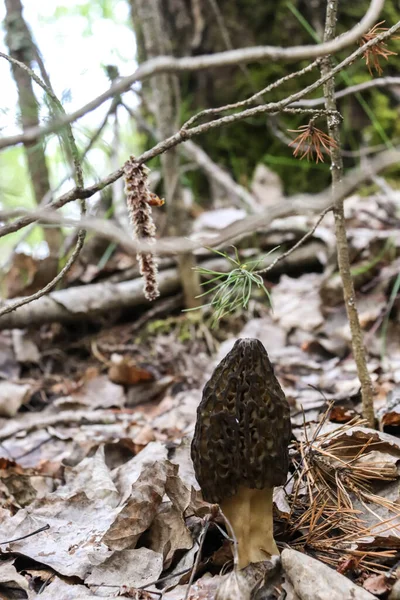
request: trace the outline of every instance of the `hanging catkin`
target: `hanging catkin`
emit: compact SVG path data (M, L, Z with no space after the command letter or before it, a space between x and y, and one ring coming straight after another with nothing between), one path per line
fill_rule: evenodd
M152 216L151 204L154 204L153 195L148 186L147 175L149 171L144 165L137 165L133 156L124 165L125 190L127 201L127 207L134 234L137 239L155 243L155 225ZM153 252L138 252L137 257L139 264L140 272L144 279L144 295L150 301L156 299L160 293L158 288L157 275L157 261Z

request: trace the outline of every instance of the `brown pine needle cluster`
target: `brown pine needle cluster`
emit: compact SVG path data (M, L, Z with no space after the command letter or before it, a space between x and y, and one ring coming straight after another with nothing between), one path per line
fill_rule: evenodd
M328 428L324 433L324 425L328 423L329 407L313 434L305 425L302 440L296 443L292 456L293 476L286 485L290 514L287 518L287 532L292 538L291 547L307 551L324 562L345 572L359 567L370 573L380 573L387 570L396 559L396 550L389 541L385 543L386 536L397 538L400 534L400 508L396 501L376 492L384 481L388 484L397 480L398 476L396 468L390 461L385 459L384 450L377 452L384 445L375 432L363 428L365 421L355 419L333 431Z
M300 161L307 156L307 160L313 160L314 154L315 154L317 164L319 161L324 162L323 153L323 148L329 155L332 148L337 148L337 144L335 140L321 130L315 127L311 120L307 125L300 126L298 130L288 130L289 132L300 133L289 145L288 147L295 146L293 156L297 157L301 152Z
M147 177L149 170L143 165L137 165L133 156L124 164L125 191L127 199L127 206L130 219L136 238L153 243L155 242L155 225L152 216L152 205L159 205L163 202L155 203L156 196L149 190ZM157 298L160 293L158 288L157 275L157 262L154 253L150 252L138 252L137 257L139 264L140 272L144 279L144 294L147 299L151 301Z
M372 77L373 74L372 69L374 68L379 75L382 75L383 71L380 62L381 57L388 61L389 56L397 55L397 53L389 50L385 41L381 41L376 44L366 49L363 55L369 72ZM363 36L360 41L361 46L373 39L378 35L389 29L385 27L379 27L386 21L381 21L375 25L372 29ZM399 39L398 37L394 37L394 39Z

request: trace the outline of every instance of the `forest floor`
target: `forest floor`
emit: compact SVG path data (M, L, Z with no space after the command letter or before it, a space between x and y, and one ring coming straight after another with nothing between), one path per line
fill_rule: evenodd
M232 544L221 520L202 499L190 458L190 444L203 385L238 337L257 337L266 348L291 407L293 436L290 448L291 466L286 486L274 489L275 537L282 554L283 572L276 562L264 575L262 583L252 597L298 599L317 598L395 598L400 552L400 322L398 306L400 238L398 194L389 199L379 193L366 197L355 196L345 202L358 304L375 392L376 430L368 429L362 419L360 392L339 278L334 265L335 245L331 215L327 215L308 244L319 244L311 266L295 267L268 283L273 311L264 297L253 297L247 313L226 317L213 330L210 313L181 313L179 295L160 300L155 314L152 308L113 324L107 318L69 324L55 323L25 330L0 331L0 597L73 600L112 596L174 600L214 598L217 589L229 576L233 562ZM314 220L303 217L294 217L274 223L274 235L289 244L305 232ZM88 277L88 269L81 268L81 286Z

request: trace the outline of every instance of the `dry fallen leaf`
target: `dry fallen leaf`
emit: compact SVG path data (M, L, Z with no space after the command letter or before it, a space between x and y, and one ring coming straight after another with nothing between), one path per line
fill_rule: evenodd
M22 507L29 505L36 498L36 491L31 482L31 478L33 474L32 470L24 469L14 461L4 458L0 458L0 481L6 486L9 493L13 498L16 504Z
M168 569L177 550L189 550L193 545L193 540L180 511L175 508L171 502L164 502L159 507L156 515L145 537L146 545L153 550L162 554L164 561L164 569Z
M94 567L89 576L85 579L85 583L93 588L93 592L103 585L118 586L126 586L134 588L145 586L158 579L163 569L163 555L152 550L144 547L137 549L128 549L121 551L114 552L113 555L100 565Z
M154 379L153 373L148 370L137 365L134 360L127 356L123 356L113 355L113 362L108 371L108 378L114 383L122 385L135 385L142 382L151 381Z
M311 557L291 549L284 549L282 553L282 562L283 568L286 574L293 586L295 591L302 600L343 600L347 598L355 600L374 600L374 596L365 590L359 587L348 579L321 562Z
M33 391L31 386L27 384L23 385L18 384L6 381L0 381L0 416L7 417L14 417L22 405L28 402Z
M369 577L364 581L363 586L366 590L378 597L384 596L391 590L393 585L396 580L394 576L390 577L385 574L378 575L374 575Z
M93 409L117 407L123 407L125 403L125 395L122 387L113 383L105 376L94 376L81 383L77 389L73 391L67 396L59 398L53 402L53 405L62 410L67 410L70 408L80 408L85 407Z
M107 546L113 550L124 550L128 548L134 548L141 534L146 531L153 521L164 494L168 471L168 467L166 463L154 463L145 466L142 471L139 477L132 487L129 499L119 512L117 517L107 531L102 540Z
M14 558L9 560L4 560L0 561L0 598L7 600L9 599L26 598L33 599L35 595L32 590L29 589L29 583L27 579L18 573L17 569L13 566Z
M298 328L308 331L313 331L319 326L323 324L323 317L321 311L321 300L319 294L319 286L322 279L322 275L310 273L295 279L284 275L281 278L279 283L273 288L272 295L272 303L274 307L274 318L287 332L294 328Z
M44 590L40 595L40 600L85 600L93 598L99 598L98 594L92 593L87 587L73 583L69 583L60 578L56 577Z

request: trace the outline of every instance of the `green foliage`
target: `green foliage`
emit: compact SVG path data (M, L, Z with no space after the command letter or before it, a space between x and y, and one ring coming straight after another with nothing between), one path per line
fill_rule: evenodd
M92 23L97 19L115 19L115 6L118 2L118 0L97 0L95 3L89 0L85 2L75 2L59 4L55 7L53 15L51 19L55 18L56 19L73 16L81 16L87 20L85 35L90 35L92 32Z
M35 205L26 165L26 161L23 148L19 146L8 149L0 154L0 190L1 206L7 209L22 208L29 209L33 209ZM2 264L10 251L15 247L22 238L29 244L35 245L43 240L42 227L33 227L28 236L25 230L0 238L0 250L2 258L1 263Z
M249 185L257 163L263 161L281 176L287 195L302 192L315 193L330 185L329 165L317 167L298 161L291 166L292 151L280 140L276 138L268 126L269 117L259 116L221 129L201 136L199 142L216 162L224 166L242 185ZM288 47L313 43L311 23L315 20L315 8L301 0L277 0L273 2L260 2L256 0L220 0L219 5L234 46L241 47L248 45L267 45ZM303 67L309 62L290 63L271 61L248 66L245 71L237 68L216 70L211 74L181 76L184 88L193 100L189 108L189 117L202 109L238 101L293 71ZM358 95L343 98L339 103L339 108L344 118L342 125L343 150L356 152L354 157L344 156L345 169L353 168L359 162L356 153L362 143L372 145L384 143L389 146L392 138L400 134L397 103L387 91L375 88ZM341 3L338 34L345 32L363 17L369 2L364 0L354 3ZM361 58L337 79L337 89L372 79L364 62ZM277 100L298 90L314 81L317 71L288 82L266 97L265 101ZM210 26L206 43L198 53L221 51L225 49L216 25ZM400 69L400 40L390 40L388 44L391 50L399 52L399 56L391 56L388 63L382 64L385 75L396 75ZM398 21L398 9L395 0L387 0L382 15L388 27ZM276 118L281 130L294 129L305 122L304 117L285 115ZM192 172L189 176L193 188L198 199L205 196L201 175ZM338 54L336 58L339 62L357 47L353 46ZM322 2L318 17L323 23L325 10ZM311 97L320 97L323 89L318 89Z
M230 257L227 253L218 251L217 249L207 248L226 259L235 267L228 273L216 271L200 266L196 267L196 271L202 276L208 279L201 284L201 286L213 284L213 286L198 297L199 298L213 294L211 301L199 308L210 307L212 311L212 327L215 327L222 318L229 313L233 313L240 308L247 310L254 286L264 292L271 304L270 295L263 282L262 276L255 271L263 258L241 262L237 249L234 248L235 254L235 258ZM186 310L198 310L198 308Z

